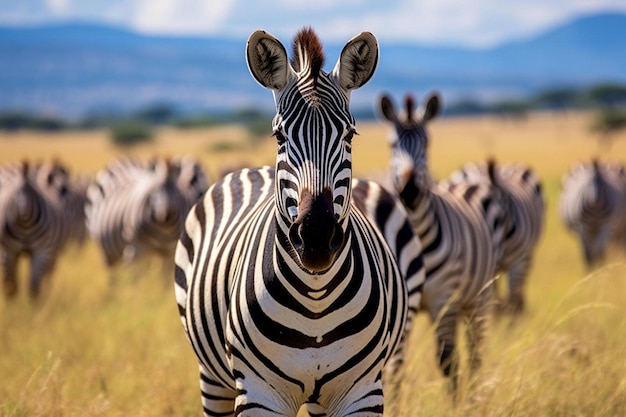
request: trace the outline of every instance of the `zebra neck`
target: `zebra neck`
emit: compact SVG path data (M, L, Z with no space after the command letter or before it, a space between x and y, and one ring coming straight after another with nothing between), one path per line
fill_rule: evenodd
M436 200L438 198L433 191L433 187L436 187L436 184L424 185L426 184L420 184L411 179L406 185L403 190L399 193L400 199L408 210L410 218L420 238L430 230L437 230L439 226L438 216L434 215Z
M399 193L400 198L406 207L413 211L420 209L421 211L424 207L428 207L432 206L432 201L433 197L431 189L433 185L428 179L419 182L414 179L410 179Z

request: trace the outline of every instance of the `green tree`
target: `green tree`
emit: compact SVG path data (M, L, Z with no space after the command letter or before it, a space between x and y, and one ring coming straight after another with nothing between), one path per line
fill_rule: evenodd
M119 146L128 146L151 141L153 138L153 133L150 127L144 122L133 120L121 122L114 125L111 129L111 135L113 143Z

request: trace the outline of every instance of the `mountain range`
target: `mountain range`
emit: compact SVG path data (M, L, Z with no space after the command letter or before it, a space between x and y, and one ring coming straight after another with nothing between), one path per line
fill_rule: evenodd
M15 109L72 117L100 111L125 112L155 103L167 103L185 112L220 111L254 107L271 109L273 101L270 93L258 85L249 74L245 61L245 39L149 36L118 28L89 23L68 23L37 27L0 27L0 111ZM623 44L626 39L626 14L603 13L578 18L535 36L481 49L444 46L429 46L406 42L381 42L379 67L371 82L353 95L353 107L371 108L377 96L383 91L398 95L410 92L421 98L434 89L441 92L445 103L463 99L490 100L519 97L552 88L585 86L597 82L626 82L626 55ZM344 44L325 44L327 60L324 69L331 70Z

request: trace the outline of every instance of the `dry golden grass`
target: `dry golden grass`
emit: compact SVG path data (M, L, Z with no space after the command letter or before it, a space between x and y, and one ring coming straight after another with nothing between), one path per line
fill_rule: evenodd
M440 179L467 161L493 156L504 162L526 162L542 177L548 202L546 227L528 283L528 313L513 326L507 319L493 323L486 348L484 366L470 389L465 385L459 403L454 407L434 361L432 327L421 315L411 336L409 367L400 399L388 408L401 416L626 416L626 268L622 254L612 254L611 265L589 276L584 269L577 242L562 227L556 210L561 176L572 163L597 156L626 161L626 134L617 135L611 149L601 149L588 130L590 115L574 113L564 115L538 114L523 122L490 118L440 120L431 124L431 171ZM60 259L47 300L39 307L31 306L22 291L18 299L10 303L0 299L0 414L4 417L33 416L195 416L200 414L196 361L179 322L171 282L164 282L156 267L147 267L136 280L137 270L125 271L115 292L108 292L108 280L97 247L91 243L81 250L70 250ZM271 139L251 150L246 144L245 131L235 126L204 130L161 129L153 144L132 148L132 154L146 157L156 154L191 154L200 160L214 179L224 169L245 165L274 164L275 145ZM122 151L111 146L107 132L75 132L54 134L24 133L0 133L0 163L28 158L42 160L57 156L75 171L93 174ZM360 135L354 139L354 173L378 178L386 174L388 160L387 127L377 123L359 124ZM229 151L213 151L228 143L238 144Z

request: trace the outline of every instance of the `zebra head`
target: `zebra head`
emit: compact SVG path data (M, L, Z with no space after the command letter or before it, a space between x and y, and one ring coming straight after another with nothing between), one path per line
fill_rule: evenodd
M438 94L432 94L426 101L426 106L421 114L415 108L415 100L410 94L405 97L405 112L396 112L391 98L385 94L380 98L379 107L380 116L393 124L394 128L390 137L390 142L392 147L391 166L392 180L397 191L401 192L413 180L419 188L427 187L429 183L427 160L428 138L425 127L428 122L438 115L440 108L440 101Z
M311 28L305 28L296 35L293 45L293 56L290 63L285 48L276 38L264 31L256 31L249 38L247 48L247 61L251 74L263 86L273 91L276 109L272 128L277 141L276 184L275 194L278 216L289 228L288 237L302 265L310 271L317 272L328 269L343 244L345 223L350 208L352 167L351 160L351 141L356 132L354 119L349 110L350 92L360 87L372 77L378 63L378 45L375 37L369 32L364 32L351 39L345 46L334 69L329 73L323 72L324 56L321 43Z

